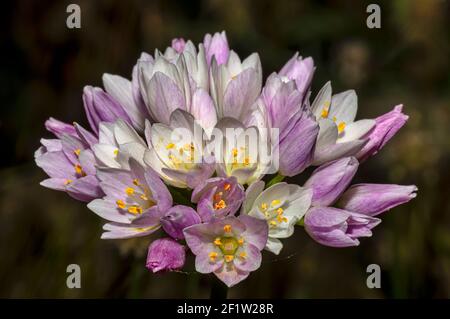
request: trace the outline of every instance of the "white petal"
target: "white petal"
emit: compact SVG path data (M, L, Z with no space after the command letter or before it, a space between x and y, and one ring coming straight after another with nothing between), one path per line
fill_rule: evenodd
M356 116L357 110L357 96L354 90L350 90L334 95L332 98L330 110L328 117L332 119L336 116L336 122L338 123L343 122L347 124L353 122Z
M329 108L331 104L332 87L330 81L328 81L321 89L318 93L311 106L312 111L313 113L316 117L318 120L321 116L322 110L325 108Z
M248 213L251 209L256 199L263 191L265 186L265 182L263 181L258 181L249 185L245 193L246 193L244 203L243 203L241 212L244 213Z
M279 239L269 237L266 245L265 250L267 250L277 255L278 255L283 247L283 245Z
M115 157L116 156L115 154L118 150L116 146L107 144L95 144L92 148L96 158L103 165L113 168L119 168L121 167L119 163L117 161Z
M367 119L365 120L361 120L348 124L340 135L337 141L337 143L339 143L351 141L356 140L362 137L368 133L375 125L376 124L375 120Z

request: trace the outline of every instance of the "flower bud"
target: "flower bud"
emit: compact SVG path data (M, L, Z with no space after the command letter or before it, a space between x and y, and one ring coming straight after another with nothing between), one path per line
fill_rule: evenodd
M322 165L317 168L306 182L304 186L313 190L312 206L328 206L334 203L337 198L343 193L350 183L358 168L359 162L353 157L348 157Z
M183 229L187 227L201 222L200 217L195 210L190 207L181 205L177 205L168 210L168 211L161 219L161 223L164 230L170 236L175 239L184 239Z
M161 238L163 239L158 239L151 243L148 250L148 254L147 258L146 267L153 272L165 271L166 270L170 271L182 268L185 262L185 247L173 240L169 238Z

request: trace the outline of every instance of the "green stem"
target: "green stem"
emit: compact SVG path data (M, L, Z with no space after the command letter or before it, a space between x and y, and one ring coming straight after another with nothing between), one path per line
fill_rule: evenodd
M211 286L210 299L218 299L222 300L223 299L227 299L228 289L228 287L226 286L221 282L215 278L212 278L211 282Z
M285 176L281 175L282 174L278 174L276 175L266 184L266 188L270 187L271 186L284 180Z

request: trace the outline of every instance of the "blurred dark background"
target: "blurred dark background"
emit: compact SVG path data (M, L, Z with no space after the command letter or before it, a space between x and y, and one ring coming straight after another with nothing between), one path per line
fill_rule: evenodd
M200 43L204 34L226 30L231 47L243 58L254 51L259 52L266 76L283 65L298 50L302 56L312 56L317 66L313 87L313 95L330 78L335 92L355 88L359 97L359 118L371 118L390 110L402 102L411 119L395 138L375 157L366 162L357 174L356 181L404 184L417 184L420 193L415 200L384 215L372 238L364 240L358 248L340 249L325 248L314 242L300 229L288 240L279 258L266 252L261 268L228 293L230 297L322 298L347 297L367 298L450 297L450 172L448 168L450 153L450 77L449 58L450 2L442 0L355 1L224 0L158 1L42 1L21 0L2 4L1 34L0 203L0 297L170 297L209 297L209 277L192 274L192 259L185 272L153 275L144 268L146 249L151 239L116 241L100 241L102 221L82 204L61 193L38 186L45 174L33 164L33 151L38 148L40 136L50 137L42 124L50 116L69 122L86 123L82 107L81 93L84 85L101 85L101 74L107 72L128 77L141 51L153 52L155 48L165 48L173 37L184 37ZM366 266L373 263L380 264L382 271L382 288L370 290L366 286ZM82 273L82 289L66 288L66 266L73 263L80 264ZM381 5L381 29L368 29L366 7L371 1ZM66 7L72 2L81 6L81 29L68 29Z

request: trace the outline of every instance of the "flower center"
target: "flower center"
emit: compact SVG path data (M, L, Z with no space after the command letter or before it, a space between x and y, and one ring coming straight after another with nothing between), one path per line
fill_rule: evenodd
M157 204L152 200L151 193L150 189L146 186L142 185L138 179L133 179L133 186L126 187L124 191L127 199L117 199L116 202L117 207L123 210L125 210L129 213L135 215L139 215L143 213L147 209Z
M260 208L261 212L265 215L266 219L267 220L270 227L275 227L279 224L284 222L287 223L288 219L283 215L284 213L284 209L280 206L281 202L281 200L277 199L275 199L271 201L270 205L266 203L265 202L261 203Z

